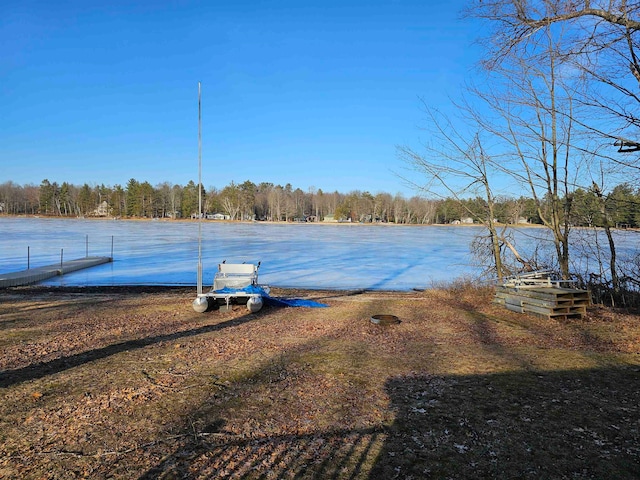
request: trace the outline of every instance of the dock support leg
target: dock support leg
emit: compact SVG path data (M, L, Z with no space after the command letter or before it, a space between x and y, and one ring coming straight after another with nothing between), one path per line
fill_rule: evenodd
M232 306L230 304L230 298L228 295L225 299L226 305L223 305L219 307L219 311L224 312L228 312L232 310Z

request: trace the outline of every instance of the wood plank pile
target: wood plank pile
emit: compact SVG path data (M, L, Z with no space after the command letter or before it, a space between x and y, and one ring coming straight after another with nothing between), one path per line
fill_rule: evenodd
M558 286L536 285L523 285L517 286L505 284L496 288L494 303L502 304L509 310L521 313L531 313L557 319L581 318L586 314L586 310L590 303L590 297L588 291Z

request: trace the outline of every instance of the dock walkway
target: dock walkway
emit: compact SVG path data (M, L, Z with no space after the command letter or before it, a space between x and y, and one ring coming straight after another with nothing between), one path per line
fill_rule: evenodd
M0 273L0 288L21 286L39 282L53 277L107 263L112 261L112 257L86 257L68 261L52 265L34 268L17 272L5 273Z

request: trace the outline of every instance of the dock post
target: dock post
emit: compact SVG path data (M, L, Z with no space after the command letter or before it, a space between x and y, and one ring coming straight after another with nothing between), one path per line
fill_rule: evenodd
M90 256L88 254L88 247L89 249L88 244L89 242L88 237L88 233L86 236L86 257Z
M61 248L60 263L60 275L63 275L63 248Z
M27 249L27 270L31 269L30 268L30 246L28 246Z
M111 239L111 259L113 262L113 251L114 241L114 237L112 234Z

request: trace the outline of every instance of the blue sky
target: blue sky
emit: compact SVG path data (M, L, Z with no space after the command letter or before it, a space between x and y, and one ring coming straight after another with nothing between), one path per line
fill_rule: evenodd
M58 183L124 185L131 177L155 185L164 181L181 185L198 178L197 84L202 81L203 186L222 188L230 182L252 181L344 192L355 190L415 194L396 174L408 174L396 154L396 145L416 145L422 135L418 127L423 118L420 97L430 106L444 108L472 73L479 56L476 25L459 19L464 0L278 1L111 1L107 2L5 0L0 6L0 183L38 184L45 178Z

